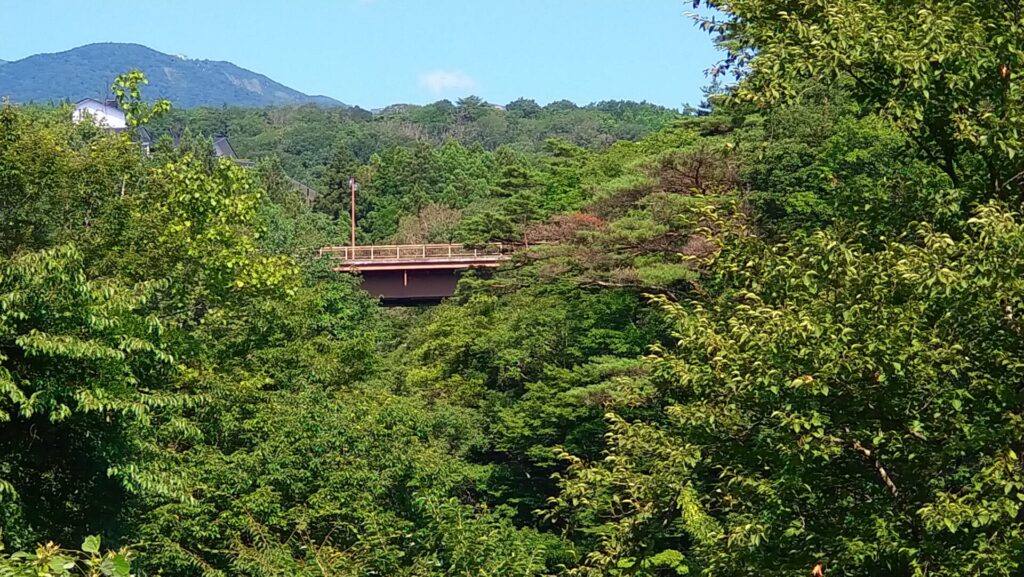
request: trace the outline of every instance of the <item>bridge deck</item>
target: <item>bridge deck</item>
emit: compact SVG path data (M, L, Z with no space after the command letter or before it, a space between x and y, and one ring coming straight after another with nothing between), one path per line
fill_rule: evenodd
M478 267L496 267L511 257L512 246L496 243L471 248L458 244L350 246L326 247L320 250L320 257L337 260L336 271L381 271L404 270L457 270Z
M320 256L335 261L333 268L336 272L361 273L363 289L382 300L386 306L400 306L405 303L439 302L455 293L461 271L473 268L494 268L511 258L513 245L495 244L469 248L463 245L450 244L420 245L352 246L326 247L320 250Z

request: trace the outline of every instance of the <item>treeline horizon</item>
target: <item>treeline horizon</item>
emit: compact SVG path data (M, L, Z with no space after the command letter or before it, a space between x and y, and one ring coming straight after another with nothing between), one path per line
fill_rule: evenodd
M175 107L179 110L186 111L235 109L240 110L255 110L298 109L302 108L332 110L349 112L356 119L366 119L376 116L400 113L411 109L434 108L445 108L457 106L460 101L475 102L492 107L500 111L510 111L531 114L536 112L578 109L588 109L610 111L639 107L682 114L694 114L699 110L699 106L691 104L683 104L677 107L666 106L644 100L622 99L608 99L582 103L567 99L554 99L546 104L541 104L535 99L527 97L519 97L505 104L492 102L478 95L471 94L457 98L440 98L435 101L420 104L399 102L380 107L366 107L348 104L330 105L311 103L253 106L237 105L226 103L220 106L203 105L187 107ZM22 106L43 106L56 107L77 104L74 100L64 98L43 102L33 100L22 102L10 100L11 104ZM115 100L113 94L92 97L98 100Z

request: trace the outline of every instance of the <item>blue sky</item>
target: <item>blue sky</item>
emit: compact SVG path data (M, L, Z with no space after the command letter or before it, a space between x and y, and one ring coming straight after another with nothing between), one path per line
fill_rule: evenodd
M328 95L350 104L371 108L394 103L422 103L474 94L502 105L523 95L544 103L565 98L581 103L611 99L645 100L672 107L700 102L705 70L720 58L707 35L694 27L684 13L692 7L692 0L177 0L173 2L105 0L83 3L66 0L0 0L0 59L15 60L40 52L57 52L93 42L135 42L168 53L196 58L228 61L263 74L303 92Z

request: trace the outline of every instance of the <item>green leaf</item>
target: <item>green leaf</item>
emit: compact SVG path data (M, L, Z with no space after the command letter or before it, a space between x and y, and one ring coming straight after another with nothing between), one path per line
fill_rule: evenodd
M99 536L89 536L85 538L81 547L82 551L89 553L99 553L101 541Z
M128 577L130 573L130 565L127 559L124 555L119 554L113 557L114 577Z
M56 575L63 575L67 573L69 559L66 557L60 556L56 556L51 558L48 564L50 572ZM71 564L72 568L75 565Z

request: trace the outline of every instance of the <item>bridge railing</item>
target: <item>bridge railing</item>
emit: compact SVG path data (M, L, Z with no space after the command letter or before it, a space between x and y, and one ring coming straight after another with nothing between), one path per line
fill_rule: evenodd
M460 244L379 245L369 246L341 246L320 248L320 256L343 261L358 262L391 261L430 261L461 260L477 258L500 258L511 253L514 247L509 244L492 243L480 246L470 247Z

